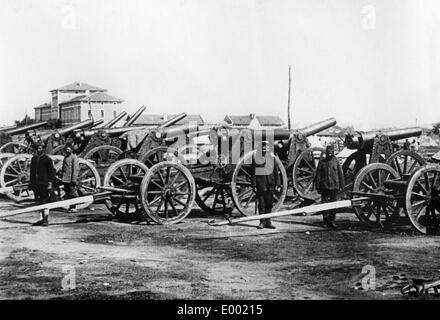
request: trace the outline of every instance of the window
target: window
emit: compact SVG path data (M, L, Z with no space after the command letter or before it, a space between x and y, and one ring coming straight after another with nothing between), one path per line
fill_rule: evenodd
M113 117L115 118L117 114L116 110L114 110L113 113Z
M92 111L90 110L88 110L88 117L91 118L92 118Z
M104 117L104 110L101 110L101 117Z

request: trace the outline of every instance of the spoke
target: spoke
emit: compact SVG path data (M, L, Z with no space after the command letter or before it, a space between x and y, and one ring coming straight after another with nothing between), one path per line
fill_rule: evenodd
M155 212L156 215L158 215L159 211L163 204L165 200L162 196L161 199L161 200Z
M249 193L253 193L253 189L247 188L246 190L245 188L243 192L242 190L242 192L238 194L238 198L241 199L245 194Z
M373 177L371 173L368 173L369 178L370 178L372 183L373 183L374 188L377 189L377 185L376 182Z
M179 203L180 204L184 207L186 207L186 203L185 205L182 201L179 200L181 199L178 199L173 196L172 195L173 200Z
M364 186L369 190L374 192L375 190L365 182L363 181L360 183Z
M149 204L151 206L163 197L159 196L159 197L155 197Z
M155 180L151 180L152 184L156 185L161 191L164 187L164 186L159 185Z
M255 194L252 194L249 198L247 202L246 203L245 208L248 208L249 204L251 201L255 196Z
M211 208L214 209L216 204L220 189L218 188L217 188L213 203Z
M113 179L119 182L121 186L122 185L126 185L126 182L125 182L116 176L111 176L111 179Z
M179 177L181 173L180 174L180 170L177 170L176 174L173 179L171 183L169 184L172 185L176 182L176 181L178 177Z
M128 179L124 171L123 169L122 171L122 167L120 167L118 168L120 172L121 172L123 177L126 182L128 182Z
M398 158L397 156L394 160L396 169L397 169L399 176L402 176L402 172L398 159Z
M413 204L411 204L411 208L417 207L421 205L426 203L426 202L424 199L423 201L419 201Z
M423 191L426 195L427 193L427 191L423 185L421 184L419 180L417 180L416 183Z
M247 177L252 178L250 174L242 167L243 168L240 168L239 174L242 170L243 173L244 171L244 173Z
M6 181L6 185L7 187L10 183L11 184L15 182L18 182L18 178L16 179L11 180L7 182Z
M415 159L408 172L409 173L411 173L412 172L414 168L418 163Z
M170 180L170 171L171 167L167 167L166 174L166 179L165 179L167 186Z
M174 211L176 216L178 215L178 212L174 204L174 200L173 197L170 197L169 200L169 202L173 210Z
M415 192L412 192L411 195L411 199L414 197L416 197L420 199L425 199L425 196Z
M430 191L428 190L430 190L429 182L429 178L427 172L425 172L424 175L425 180L425 184L426 190Z
M166 196L165 198L164 205L165 213L165 217L168 221L169 216L168 215L168 201Z
M408 156L407 155L404 157L404 161L403 172L406 173L408 172L407 169Z
M437 181L437 180L439 173L438 171L435 171L433 181L431 185L431 189L432 189L434 188Z
M157 175L159 176L160 180L163 185L163 186L167 186L166 185L164 178L163 178L161 170L158 170L156 174Z

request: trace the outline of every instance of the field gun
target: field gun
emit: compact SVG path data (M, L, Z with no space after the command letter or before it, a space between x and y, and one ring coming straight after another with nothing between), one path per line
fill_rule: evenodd
M398 171L399 175L409 175L420 166L425 164L425 160L420 155L413 151L409 150L401 150L395 151L395 142L399 140L420 136L422 133L422 129L418 127L409 127L411 128L384 130L379 130L364 132L358 131L353 134L347 134L345 138L345 144L348 149L355 150L344 162L342 167L348 181L353 181L357 173L368 164L375 163L386 163Z
M29 147L26 143L28 137L36 136L36 129L40 128L48 124L46 122L40 122L20 127L15 127L7 129L0 131L0 153L19 153L26 152ZM24 133L25 137L24 142L13 141L13 136L23 135Z

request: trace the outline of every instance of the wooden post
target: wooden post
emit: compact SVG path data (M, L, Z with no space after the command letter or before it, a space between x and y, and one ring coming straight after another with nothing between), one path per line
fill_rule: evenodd
M289 78L288 95L288 129L291 130L291 124L290 111L290 107L291 89L291 67L289 64Z

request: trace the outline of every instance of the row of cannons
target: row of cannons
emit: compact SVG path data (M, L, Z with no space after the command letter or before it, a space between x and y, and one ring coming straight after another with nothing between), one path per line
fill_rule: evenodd
M100 128L95 128L98 124L90 120L56 131L42 135L35 131L41 124L7 130L1 134L9 136L19 133L25 137L21 142L7 142L2 145L0 180L1 187L9 190L7 195L17 201L25 201L32 198L32 193L29 189L29 169L32 147L37 139L45 144L46 152L52 155L56 170L60 173L65 143L70 142L80 158L79 192L81 196L93 196L103 200L111 213L119 219L127 221L146 220L161 224L177 223L183 220L196 204L207 213L251 216L257 213L256 193L252 180L252 161L257 145L263 140L272 140L274 157L280 180L274 195L273 211L278 211L287 200L300 207L321 201L314 185L314 179L318 162L323 157L324 149L312 146L307 138L336 125L336 120L331 118L300 129L264 129L234 128L223 126L200 128L195 124L177 125L187 115L183 113L155 128L137 127L131 125L144 110L143 106L121 128L113 126L127 114L122 114ZM419 154L409 150L396 150L396 141L419 136L423 133L419 127L406 129L362 132L345 135L345 146L355 151L342 164L347 184L341 192L343 197L354 200L353 210L361 222L372 228L390 228L398 221L407 220L418 232L426 234L435 225L439 214L440 167L427 163ZM61 183L54 183L59 199L65 198ZM86 208L91 201L79 204L79 208ZM137 141L134 147L128 141Z

